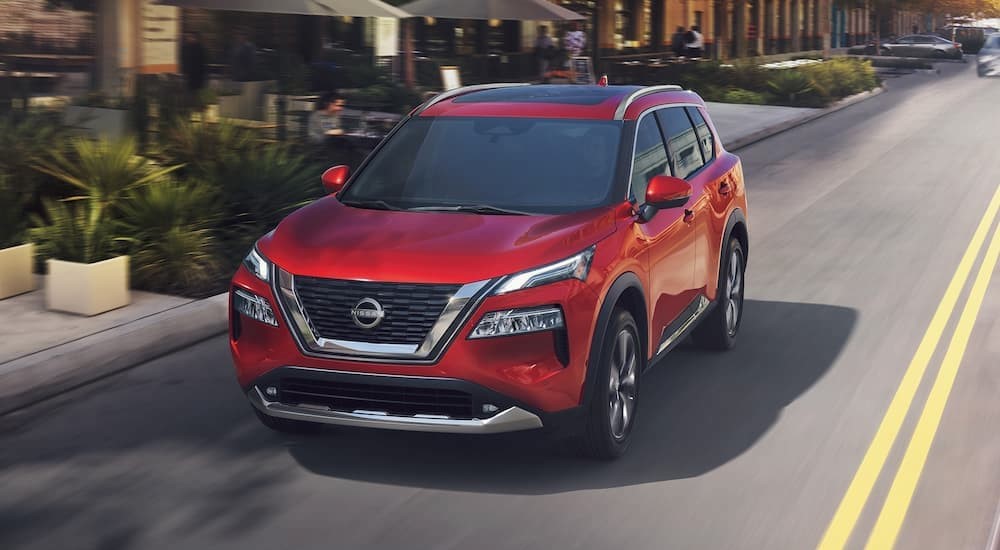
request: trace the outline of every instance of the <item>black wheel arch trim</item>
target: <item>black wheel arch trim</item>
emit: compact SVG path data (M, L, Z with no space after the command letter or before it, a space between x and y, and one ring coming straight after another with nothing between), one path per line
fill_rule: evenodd
M619 276L606 292L599 311L586 364L586 372L582 394L581 405L589 405L595 382L597 369L595 365L599 362L602 349L601 343L604 341L612 315L619 300L627 290L632 289L636 290L642 298L642 302L645 318L635 320L640 332L639 336L642 343L644 361L648 361L648 316L646 294L641 282L636 274L632 272L625 272Z

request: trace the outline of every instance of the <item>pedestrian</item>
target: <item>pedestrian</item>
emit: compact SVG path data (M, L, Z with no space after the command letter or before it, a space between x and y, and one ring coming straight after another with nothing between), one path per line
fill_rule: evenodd
M698 58L702 57L704 45L704 40L699 26L692 26L688 34L689 40L687 43L687 56L693 58Z
M685 37L686 32L684 26L678 26L672 37L671 46L672 51L676 57L682 57L686 54L687 43Z
M569 29L564 38L564 46L570 57L579 57L586 46L586 38L584 33L576 22L571 22Z
M236 33L236 43L231 56L231 62L232 80L242 82L254 80L255 74L256 47L250 40L247 31L241 30Z
M548 27L544 25L538 26L538 35L535 40L534 53L537 61L540 78L545 79L548 71L550 61L553 55L555 48L554 42L552 38L548 33Z
M336 93L325 93L318 99L314 112L310 115L308 123L308 133L310 142L316 145L322 145L327 141L327 137L339 135L343 133L341 117L345 102L344 98Z
M186 32L183 40L180 58L181 72L184 78L188 94L192 104L196 103L200 92L205 85L206 75L206 50L201 40L200 34L196 32Z
M915 25L912 26L912 34L918 34L919 32L919 26L915 24Z

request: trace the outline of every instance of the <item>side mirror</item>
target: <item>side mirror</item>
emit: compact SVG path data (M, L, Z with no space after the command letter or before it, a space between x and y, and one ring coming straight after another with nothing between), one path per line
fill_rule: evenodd
M682 207L688 202L693 192L689 183L682 179L665 175L658 175L651 179L646 190L645 202L639 207L639 215L642 222L649 221L658 210Z
M345 165L339 165L327 169L321 176L323 186L328 193L333 194L339 192L347 181L350 173L349 167Z

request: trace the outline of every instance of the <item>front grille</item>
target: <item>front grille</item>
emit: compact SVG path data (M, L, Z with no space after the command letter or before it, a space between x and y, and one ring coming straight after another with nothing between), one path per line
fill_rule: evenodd
M455 285L407 284L327 279L308 277L296 277L295 283L299 298L314 330L318 336L329 339L385 344L421 344L451 298L461 286ZM357 326L352 319L351 311L363 298L372 298L380 303L386 315L377 327L368 329Z
M384 412L393 416L442 415L457 419L470 419L474 417L476 409L473 397L469 394L459 390L436 388L423 388L402 386L326 381L301 378L283 378L280 383L280 403L293 406L302 404L326 406L335 411L353 412L359 410Z

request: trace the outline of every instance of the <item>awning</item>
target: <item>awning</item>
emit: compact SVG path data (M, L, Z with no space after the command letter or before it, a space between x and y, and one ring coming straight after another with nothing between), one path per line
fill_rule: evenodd
M157 0L157 4L188 8L215 10L280 14L335 16L404 18L411 17L407 12L378 0Z
M545 0L418 0L400 7L413 16L421 16L452 19L467 19L486 20L490 19L523 21L582 20L584 16Z

